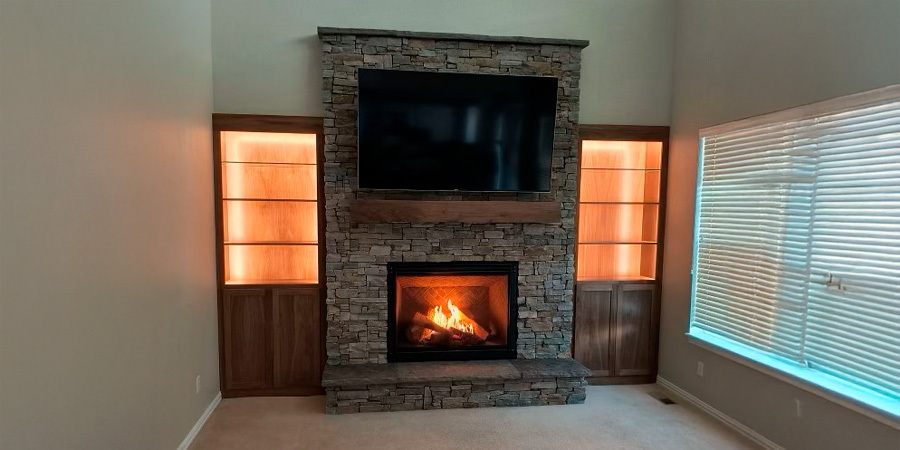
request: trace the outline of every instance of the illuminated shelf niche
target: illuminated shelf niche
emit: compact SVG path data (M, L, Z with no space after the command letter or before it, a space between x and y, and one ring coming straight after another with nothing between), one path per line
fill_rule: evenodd
M223 131L220 136L222 151L222 203L225 284L255 284L318 283L318 194L316 152L316 134Z
M578 218L578 254L576 275L577 281L596 281L655 280L659 213L662 142L586 140L582 142Z

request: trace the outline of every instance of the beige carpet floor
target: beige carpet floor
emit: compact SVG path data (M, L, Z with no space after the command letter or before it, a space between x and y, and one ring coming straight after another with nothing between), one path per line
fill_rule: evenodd
M759 449L754 443L696 409L681 404L665 405L649 394L661 391L656 385L637 386L593 386L588 388L586 404L582 405L413 411L328 416L324 414L324 397L227 399L222 401L192 445L191 450L227 450L242 449L265 450L298 449L469 449L490 450L513 449L667 449Z

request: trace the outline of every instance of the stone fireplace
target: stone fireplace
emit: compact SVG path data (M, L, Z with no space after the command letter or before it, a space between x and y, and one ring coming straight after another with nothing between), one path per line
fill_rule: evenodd
M334 28L319 28L323 51L324 175L326 262L326 380L329 413L472 406L577 403L584 401L583 367L571 367L574 273L578 103L581 51L588 41ZM359 189L357 143L358 72L360 68L468 73L549 76L558 78L550 192L540 193L405 192ZM516 201L525 208L553 203L559 212L554 220L532 222L511 220L447 221L361 220L353 209L361 202L395 200L450 202ZM472 266L516 268L506 275L478 273L467 279L459 273L432 273L430 281L400 269L410 263L425 263L432 268ZM409 366L399 375L389 362L402 361L481 359L559 361L556 365L482 361L480 365L459 369L443 364L440 374L431 366ZM468 387L465 399L450 396L454 382ZM373 401L375 392L391 401Z

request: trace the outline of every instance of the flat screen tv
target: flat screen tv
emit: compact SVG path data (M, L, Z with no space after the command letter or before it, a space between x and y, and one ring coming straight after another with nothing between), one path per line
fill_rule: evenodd
M512 191L545 192L550 191L551 167L556 107L557 77L423 72L371 69L359 69L358 150L359 188L370 189L451 191Z

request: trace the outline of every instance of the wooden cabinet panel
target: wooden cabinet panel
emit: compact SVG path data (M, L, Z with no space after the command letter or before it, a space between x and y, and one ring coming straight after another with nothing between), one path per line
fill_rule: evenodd
M610 358L611 318L613 309L614 285L592 285L578 286L576 292L575 306L574 347L574 358L593 371L592 376L609 376L611 372Z
M229 289L224 291L223 297L224 379L225 389L244 389L263 388L267 386L268 377L267 368L268 336L270 328L270 315L269 306L263 289Z
M321 339L321 321L319 291L318 287L304 288L273 289L273 316L274 384L275 388L294 387L319 387L322 368Z
M615 360L616 374L620 376L651 375L653 370L656 343L653 331L653 315L655 288L654 284L621 284L617 293L615 349Z

